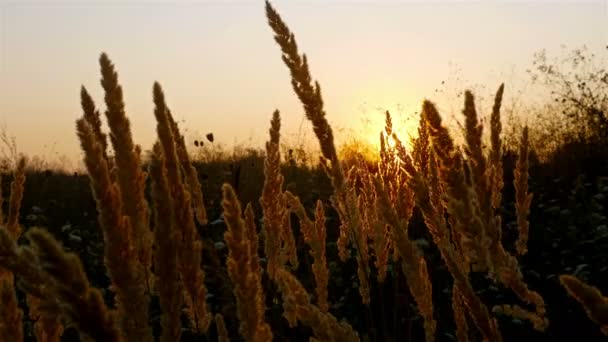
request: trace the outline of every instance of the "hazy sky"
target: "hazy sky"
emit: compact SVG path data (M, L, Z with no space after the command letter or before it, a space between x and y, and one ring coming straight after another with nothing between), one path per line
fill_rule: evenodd
M99 54L104 50L116 64L136 142L149 149L155 136L151 85L156 79L162 84L170 107L191 140L212 131L219 142L229 145L235 143L260 145L266 138L272 111L277 107L282 113L285 135L294 142L300 129L310 137L311 129L291 88L288 73L266 21L262 0L227 1L26 1L0 0L0 123L16 138L19 149L29 154L65 154L78 160L79 147L74 128L75 119L80 116L79 89L82 84L93 94L99 106L103 106L98 63ZM600 51L608 42L608 2L504 1L431 1L379 0L375 1L319 0L312 1L274 0L273 4L295 34L301 51L307 53L314 78L320 81L330 121L338 128L350 128L361 131L367 118L377 127L381 119L379 107L407 113L414 112L425 97L438 101L447 110L446 98L463 87L484 84L486 100L502 80L507 82L507 90L526 85L525 69L530 67L534 53L545 47L549 54L561 54L561 45L576 47L586 44L591 50Z

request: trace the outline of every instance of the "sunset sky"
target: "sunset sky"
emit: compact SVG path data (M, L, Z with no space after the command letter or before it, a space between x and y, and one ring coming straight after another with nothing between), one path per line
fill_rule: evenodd
M310 125L303 120L303 111L292 90L288 73L266 21L262 0L226 1L21 1L0 0L0 123L16 140L20 151L52 157L63 155L78 161L80 153L73 123L80 115L79 89L82 84L93 94L98 105L103 107L103 95L99 81L98 56L104 50L116 64L136 142L149 150L155 136L151 85L157 79L164 88L168 103L190 142L212 131L219 143L263 146L273 109L281 110L286 140L298 141L298 131L311 138ZM552 56L586 44L591 51L604 51L608 41L608 1L501 1L494 1L316 0L312 1L274 0L273 4L295 34L301 51L308 55L313 77L321 83L330 122L334 124L340 140L349 135L344 129L351 129L367 138L374 137L382 119L380 108L408 114L415 112L424 97L437 101L444 113L455 109L448 99L466 86L481 90L480 96L487 101L500 82L507 82L507 97L530 85L525 69L530 68L535 53L544 48Z

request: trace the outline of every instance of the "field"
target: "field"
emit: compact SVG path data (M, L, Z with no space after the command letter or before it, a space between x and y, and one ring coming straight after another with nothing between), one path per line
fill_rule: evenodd
M0 183L0 341L413 341L602 341L608 333L608 288L608 170L606 142L608 72L594 73L595 93L563 93L555 102L574 111L558 130L553 123L561 119L543 117L529 127L501 116L505 85L498 86L487 117L478 112L475 93L464 91L461 132L449 129L435 104L427 99L422 105L416 137L409 142L393 128L392 114L387 111L377 156L370 156L354 149L346 153L337 145L324 108L322 93L293 35L276 10L266 2L267 19L319 147L318 163L281 147L281 111L268 111L268 140L264 151L248 150L233 154L189 154L192 145L213 144L213 134L200 141L187 141L166 102L162 85L154 83L153 94L157 141L147 155L133 139L116 66L104 52L99 58L105 108L102 112L86 88L81 89L82 116L75 124L87 173L70 173L31 168L26 157L14 154ZM539 59L538 70L556 85L561 76ZM101 127L104 116L110 132Z

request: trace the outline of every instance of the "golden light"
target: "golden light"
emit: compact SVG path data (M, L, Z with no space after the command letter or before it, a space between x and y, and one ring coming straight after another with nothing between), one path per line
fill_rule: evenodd
M395 106L392 108L388 107L378 107L373 114L363 118L360 128L360 135L363 141L370 145L375 151L379 151L380 147L380 134L385 131L386 121L386 111L390 113L392 123L393 131L409 150L411 138L417 137L418 114L414 112L408 113L400 106Z
M341 132L341 138L338 144L340 157L343 159L348 159L356 155L362 156L366 159L372 161L377 161L379 157L380 145L380 137L381 133L385 132L386 118L386 108L378 108L372 113L368 113L362 116L359 124L355 125L355 127ZM411 139L417 137L418 115L414 113L405 115L402 107L397 107L392 110L388 109L391 116L393 131L409 151L411 148ZM393 146L394 143L392 139L388 141L389 146Z
M359 122L355 124L354 134L360 137L361 142L369 145L373 151L377 152L380 148L380 133L385 130L386 116L387 110L390 114L392 119L393 130L404 144L409 148L411 138L416 137L419 118L420 102L406 95L411 92L403 84L399 84L394 80L381 79L377 80L372 80L356 92L354 100L358 102Z

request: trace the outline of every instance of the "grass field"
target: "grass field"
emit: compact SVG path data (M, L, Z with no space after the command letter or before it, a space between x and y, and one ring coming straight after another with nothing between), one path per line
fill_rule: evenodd
M281 147L281 111L268 111L268 140L263 152L252 149L233 154L199 155L187 152L200 143L187 140L176 122L159 83L152 85L157 139L148 156L133 138L116 67L105 53L99 57L105 108L102 112L86 88L81 88L82 117L75 123L87 173L66 173L30 168L26 157L16 157L11 170L2 176L0 201L0 341L271 341L435 341L601 341L608 332L608 299L597 289L608 290L608 216L608 178L604 102L575 103L580 112L593 118L588 125L580 123L553 135L552 145L542 140L553 126L503 125L501 114L505 85L497 88L488 116L480 114L473 92L464 91L461 133L450 129L432 101L423 101L416 137L409 141L393 127L391 114L386 111L384 131L379 132L380 146L377 156L337 147L324 107L322 92L292 34L275 9L267 1L266 14L283 61L291 75L291 82L319 144L318 162ZM102 131L104 116L110 132ZM598 81L608 84L608 75Z

